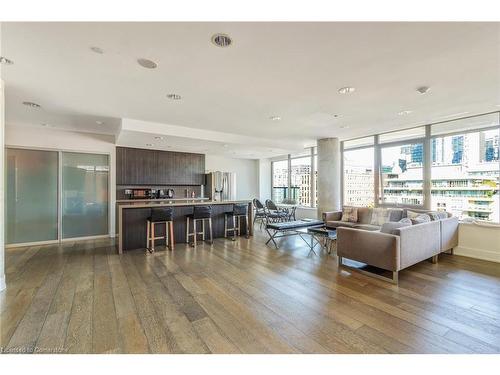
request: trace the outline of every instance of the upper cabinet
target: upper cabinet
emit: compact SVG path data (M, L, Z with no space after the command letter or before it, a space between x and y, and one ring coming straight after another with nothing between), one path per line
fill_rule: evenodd
M117 147L116 150L116 181L117 185L200 185L204 184L205 158L204 154L198 154L162 151Z

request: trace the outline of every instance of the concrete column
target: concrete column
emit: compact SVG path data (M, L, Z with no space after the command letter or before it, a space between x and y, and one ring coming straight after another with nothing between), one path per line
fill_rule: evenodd
M318 177L317 181L318 201L318 216L321 217L322 212L337 210L341 210L341 160L340 143L337 137L318 140L317 144L318 148Z

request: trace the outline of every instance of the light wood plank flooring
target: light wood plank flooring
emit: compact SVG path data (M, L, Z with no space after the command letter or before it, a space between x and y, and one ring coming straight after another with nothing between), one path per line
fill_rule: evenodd
M257 229L254 237L235 241L217 239L213 245L204 244L195 249L179 244L172 252L160 247L155 255L146 255L139 250L117 256L112 240L67 243L60 246L38 246L6 250L7 290L1 293L0 348L4 352L75 353L500 353L500 264L442 254L438 264L423 262L400 273L400 285L396 286L347 270L338 271L335 256L322 253L311 255L299 238L286 238L279 250L264 245L264 234Z

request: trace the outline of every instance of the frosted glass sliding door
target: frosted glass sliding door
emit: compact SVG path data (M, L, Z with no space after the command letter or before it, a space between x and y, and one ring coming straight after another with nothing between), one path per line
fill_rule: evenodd
M6 148L6 240L10 244L57 240L58 236L58 152Z
M108 186L109 164L108 155L62 152L62 239L69 238L103 235L108 234Z

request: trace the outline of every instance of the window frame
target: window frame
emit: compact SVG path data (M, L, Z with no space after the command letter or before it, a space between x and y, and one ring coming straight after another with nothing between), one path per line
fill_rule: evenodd
M277 158L273 158L271 162L271 198L273 195L274 181L274 163L279 162L288 161L287 180L287 191L290 192L291 190L291 164L292 160L297 159L310 158L310 186L309 188L311 196L310 199L310 205L300 205L298 202L297 207L300 208L311 209L316 208L315 196L316 194L316 180L314 171L316 166L315 159L314 157L317 156L317 150L316 146L311 146L304 149L308 151L308 154L299 155L287 154L286 157Z
M348 148L344 150L343 141L341 144L341 201L343 206L345 203L345 191L344 187L345 179L345 169L344 152L363 150L373 148L374 153L373 164L374 168L373 172L374 176L374 199L376 196L376 189L377 189L375 184L376 180L375 175L377 172L376 161L375 156L376 154L375 141L374 139L374 144L370 145L366 145ZM377 206L374 200L374 206ZM366 137L361 137L364 138Z
M442 121L386 132L343 140L340 145L341 155L341 199L343 205L345 200L344 183L344 152L347 151L363 149L373 147L374 151L374 203L375 207L388 207L427 209L431 209L432 199L431 193L432 187L432 140L438 138L494 130L500 131L500 111L494 111L485 113ZM423 144L422 166L423 170L423 196L422 205L418 205L386 203L382 203L383 197L383 189L381 177L381 156L383 148L398 146L409 144L419 144ZM498 123L497 125L487 126L453 132L449 132L431 135L432 127L438 125L492 114L496 114ZM379 143L379 136L383 134L393 133L404 130L407 130L420 127L425 127L425 136L383 143ZM344 148L344 143L349 141L374 136L374 145ZM498 208L500 217L500 203ZM497 223L488 221L488 223Z

